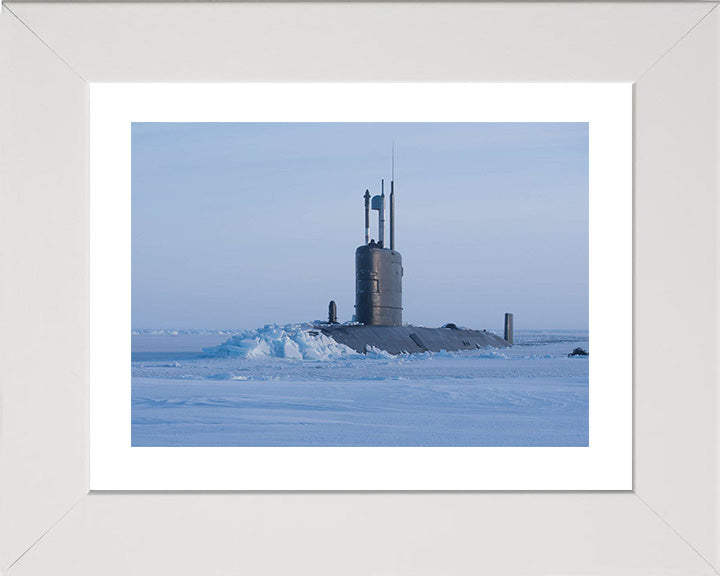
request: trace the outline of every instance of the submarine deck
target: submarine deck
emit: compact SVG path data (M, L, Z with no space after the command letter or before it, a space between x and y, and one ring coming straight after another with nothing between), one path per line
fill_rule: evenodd
M349 347L360 353L365 353L372 347L392 354L449 351L470 350L488 347L502 348L511 346L507 341L491 332L450 327L434 328L411 326L337 325L327 325L317 326L317 330L336 341Z

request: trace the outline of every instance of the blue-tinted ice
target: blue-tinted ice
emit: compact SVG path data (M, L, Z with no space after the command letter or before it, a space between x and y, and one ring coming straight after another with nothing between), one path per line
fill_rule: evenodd
M233 333L149 332L133 335L132 398L132 446L588 446L588 358L567 356L576 346L588 350L588 332L516 332L516 347L463 352L391 356L382 352L360 355L331 342L307 340L302 324Z

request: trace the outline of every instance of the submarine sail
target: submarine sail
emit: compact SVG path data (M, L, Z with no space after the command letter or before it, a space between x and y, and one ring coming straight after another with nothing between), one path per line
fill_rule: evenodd
M381 195L373 196L371 204L372 210L378 210L378 243L373 240L368 241L369 233L368 201L369 191L365 195L365 233L366 243L356 249L355 256L356 272L355 311L356 321L365 325L376 326L402 326L402 281L403 271L401 254L394 250L394 190L391 194L390 211L391 233L391 248L384 248L385 206L384 183Z

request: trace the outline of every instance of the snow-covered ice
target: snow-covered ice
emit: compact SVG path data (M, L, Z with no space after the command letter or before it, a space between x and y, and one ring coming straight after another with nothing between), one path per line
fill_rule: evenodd
M150 331L133 333L132 394L132 446L588 446L588 358L566 356L575 347L589 348L587 332L516 332L516 346L506 349L489 349L465 352L391 356L379 351L364 356L323 336L308 336L309 326L300 324L245 331Z
M328 360L357 355L355 351L344 345L313 329L311 324L289 324L282 326L274 324L269 324L260 329L243 331L217 346L204 348L205 354L218 358L228 357L253 358L269 357L310 360Z

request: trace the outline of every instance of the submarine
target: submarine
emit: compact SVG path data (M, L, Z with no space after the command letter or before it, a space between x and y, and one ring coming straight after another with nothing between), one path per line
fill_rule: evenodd
M385 204L384 179L381 183L381 194L371 197L369 190L364 193L365 227L365 242L355 250L355 314L353 323L340 324L337 319L337 308L334 301L330 301L328 309L328 322L314 325L315 330L324 335L361 353L377 350L393 354L470 350L489 347L502 348L511 346L513 342L513 315L505 314L504 338L488 331L463 328L451 323L435 328L403 324L402 288L403 270L402 256L395 248L395 190L393 177L390 183L389 208L389 247L385 247ZM378 211L378 240L370 239L370 211Z

